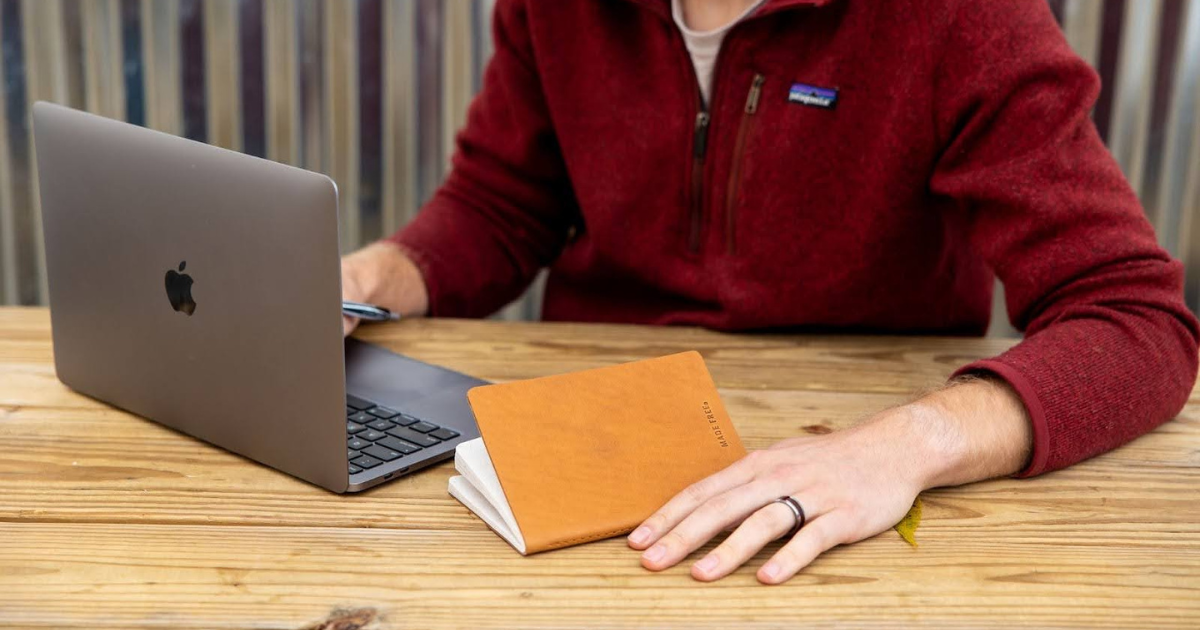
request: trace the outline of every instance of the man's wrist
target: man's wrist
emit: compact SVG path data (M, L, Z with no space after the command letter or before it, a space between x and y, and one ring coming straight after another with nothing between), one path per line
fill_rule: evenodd
M400 246L387 241L379 241L368 246L359 252L367 261L366 267L370 270L362 280L370 302L398 312L405 316L425 315L428 311L428 292L423 276L416 265Z
M887 411L879 421L888 426L889 441L905 458L904 467L917 485L917 491L941 486L947 470L958 467L967 449L965 436L961 432L959 424L950 420L942 408L933 404L926 398L918 400Z
M995 377L968 377L929 394L903 408L906 423L914 435L913 449L920 454L917 464L918 472L924 488L958 485L1018 473L1025 465L1032 447L1032 428L1023 402L1007 382Z

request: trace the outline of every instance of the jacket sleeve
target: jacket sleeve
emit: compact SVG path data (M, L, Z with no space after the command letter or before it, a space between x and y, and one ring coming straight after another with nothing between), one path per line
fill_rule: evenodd
M482 89L471 105L465 127L457 137L450 175L414 220L388 239L401 247L421 270L429 293L430 315L470 317L486 316L520 295L539 270L557 258L578 212L549 115L535 61L524 1L502 0L495 6L493 24L494 54L485 71Z
M1031 462L1018 476L1031 476L1061 468L1120 446L1178 414L1196 382L1199 329L1182 296L1182 266L1161 249L1136 197L1100 139L1088 113L1100 88L1096 74L1071 51L1043 0L1010 0L1003 2L960 2L956 14L947 16L944 39L935 46L936 124L944 149L931 180L932 192L953 199L969 225L970 238L1005 286L1009 317L1026 338L1002 355L965 366L958 373L989 372L1008 381L1026 404L1035 433Z

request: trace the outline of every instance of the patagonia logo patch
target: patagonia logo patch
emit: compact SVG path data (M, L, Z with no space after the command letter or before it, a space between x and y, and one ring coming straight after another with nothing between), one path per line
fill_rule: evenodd
M838 99L838 90L834 88L826 88L800 83L793 83L789 91L788 102L827 109L832 109L836 106Z

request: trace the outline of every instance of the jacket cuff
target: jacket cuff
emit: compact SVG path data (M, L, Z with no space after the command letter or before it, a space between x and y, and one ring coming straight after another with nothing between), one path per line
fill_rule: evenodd
M1031 422L1033 433L1033 446L1030 460L1025 469L1012 476L1022 478L1036 476L1045 470L1049 453L1049 430L1045 412L1037 393L1030 382L1022 373L1005 363L992 359L987 359L974 362L957 370L950 379L969 374L988 373L1003 379L1009 384L1023 401Z

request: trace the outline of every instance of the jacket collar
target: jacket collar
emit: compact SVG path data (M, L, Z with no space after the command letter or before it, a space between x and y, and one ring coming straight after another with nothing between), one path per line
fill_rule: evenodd
M838 0L766 0L764 4L755 15L760 16L794 8L807 7L815 8L830 4ZM666 18L671 20L671 0L625 0L644 7Z

